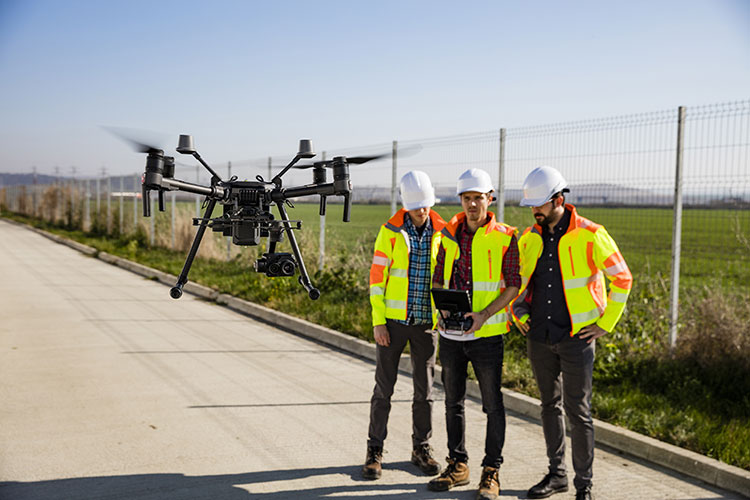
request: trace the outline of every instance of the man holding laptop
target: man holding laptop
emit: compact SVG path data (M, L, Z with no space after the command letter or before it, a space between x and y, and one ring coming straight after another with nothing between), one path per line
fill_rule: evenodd
M446 420L449 453L447 468L427 485L431 491L444 491L469 482L468 457L465 446L465 427L464 406L468 362L472 364L481 391L483 411L487 414L485 453L478 495L479 499L497 499L500 491L499 476L506 426L501 384L503 357L503 335L509 331L511 319L506 307L517 295L521 284L516 229L496 220L495 215L488 211L494 190L490 177L485 171L473 168L466 171L459 177L457 191L464 210L452 218L443 230L432 283L433 287L469 291L472 309L465 316L474 322L466 332L447 330L437 316L442 377L445 392Z

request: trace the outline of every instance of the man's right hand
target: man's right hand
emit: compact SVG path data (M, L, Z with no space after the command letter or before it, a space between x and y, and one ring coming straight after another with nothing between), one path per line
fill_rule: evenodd
M388 330L386 325L378 325L373 327L373 331L376 344L387 348L390 344L390 338Z
M517 321L515 323L517 327L524 336L527 334L530 328L530 319L526 319L528 320L525 323L521 323Z

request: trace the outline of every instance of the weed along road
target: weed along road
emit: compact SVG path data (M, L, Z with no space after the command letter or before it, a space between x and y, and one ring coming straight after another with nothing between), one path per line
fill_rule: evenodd
M22 227L0 219L0 499L121 499L454 498L473 499L480 475L485 417L476 401L467 401L467 433L472 483L446 493L428 492L426 478L409 461L411 449L411 382L404 373L397 384L390 420L382 480L365 482L359 475L365 455L369 407L374 371L373 363L310 341L187 294L180 300L170 299L168 287L89 257ZM696 499L741 498L656 466L618 454L615 450L598 448L594 472L594 491L598 499ZM501 477L504 498L524 498L526 490L543 476L547 465L541 428L535 422L510 413ZM439 458L446 454L442 391L436 390L433 445ZM573 491L552 498L573 498Z

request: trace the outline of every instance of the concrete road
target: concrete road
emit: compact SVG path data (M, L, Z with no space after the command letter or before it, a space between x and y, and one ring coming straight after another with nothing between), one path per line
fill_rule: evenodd
M427 479L409 463L411 378L402 374L397 386L386 447L384 478L375 482L361 480L374 364L322 346L188 295L176 301L169 298L168 288L79 253L15 225L0 220L0 499L166 499L409 498L472 499L479 479L485 418L476 400L467 404L468 445L472 484L443 494L426 491ZM594 491L599 499L701 499L740 498L649 464L619 455L611 449L597 449ZM509 413L505 458L501 474L503 498L524 498L526 490L544 475L546 464L541 428L535 423ZM433 445L439 458L446 455L442 392L436 391ZM573 491L552 498L572 499Z

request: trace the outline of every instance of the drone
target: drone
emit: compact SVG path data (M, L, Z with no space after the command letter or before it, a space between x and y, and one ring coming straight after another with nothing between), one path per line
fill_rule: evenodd
M331 196L343 196L343 222L350 222L352 185L349 174L349 164L360 164L387 156L387 154L356 157L337 156L329 160L297 165L299 160L313 158L316 154L309 139L300 139L298 151L292 160L268 182L258 174L255 181L239 181L236 175L224 181L202 158L194 147L192 135L180 135L176 152L192 156L211 174L210 185L206 186L175 179L175 158L165 155L163 150L125 137L119 131L110 131L133 144L139 152L147 153L145 169L142 179L143 217L151 216L150 191L158 191L158 210L165 211L164 193L168 191L182 191L204 196L205 216L193 218L193 224L198 228L185 262L176 284L170 290L170 297L179 299L188 280L188 274L207 228L231 238L234 245L254 246L262 243L263 237L268 239L267 251L254 262L254 270L269 277L292 277L299 271L298 283L307 291L310 300L318 300L321 292L312 284L293 231L302 228L302 221L289 219L285 206L294 207L289 199L313 195L320 195L320 215L325 216L327 198ZM292 187L283 187L282 177L290 168L312 168L313 179L311 184ZM277 244L283 240L285 233L288 237L292 253L275 251ZM222 216L212 217L218 202L223 208ZM272 204L277 207L281 219L276 219L271 212ZM333 182L327 182L327 169L333 169Z

